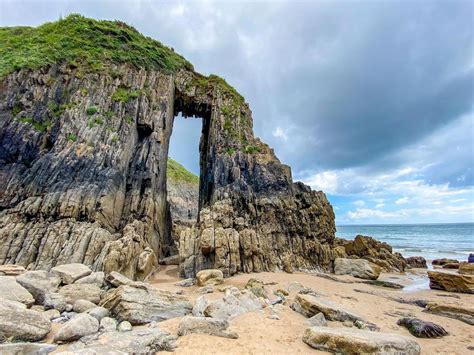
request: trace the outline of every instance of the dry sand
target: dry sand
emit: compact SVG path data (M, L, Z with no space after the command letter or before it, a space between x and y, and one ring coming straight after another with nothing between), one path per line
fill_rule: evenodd
M448 336L437 339L425 339L415 338L422 348L422 354L463 354L474 353L469 347L474 347L474 327L457 320L426 313L418 306L400 303L387 298L419 299L464 305L474 304L474 295L458 294L426 289L428 281L425 270L417 270L402 274L382 274L380 279L400 283L406 285L408 290L396 290L364 284L358 279L350 277L337 277L347 283L337 282L306 273L268 273L242 274L226 279L223 286L232 285L243 288L250 278L257 278L268 284L264 287L272 294L274 290L287 287L289 283L296 281L324 295L324 297L344 306L368 321L380 326L380 331L396 333L411 336L405 328L399 327L396 323L399 318L405 316L412 316L441 325L449 332ZM269 306L262 311L246 313L231 320L229 329L238 333L240 337L236 340L198 334L185 336L178 338L176 354L298 354L321 353L307 346L301 339L306 326L305 317L291 310L289 304L274 307L281 320L272 320L267 317L274 312ZM155 287L172 291L181 290L193 301L201 295L197 286L185 288L173 285L179 281L176 266L168 266L163 268L149 280ZM176 335L180 318L159 323L160 328ZM205 295L210 299L222 298L224 294L218 291L219 285L212 294ZM329 327L344 327L341 322L329 322ZM354 290L360 290L374 294L361 293Z

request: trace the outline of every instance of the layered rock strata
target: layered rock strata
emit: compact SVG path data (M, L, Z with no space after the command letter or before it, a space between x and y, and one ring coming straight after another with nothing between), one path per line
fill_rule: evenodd
M102 62L100 68L85 68L72 61L46 65L37 70L21 69L9 73L0 79L0 264L19 264L31 269L49 269L61 264L76 262L88 265L94 270L116 271L135 279L143 279L155 268L159 259L169 256L175 246L171 234L170 208L167 203L166 182L168 147L175 115L180 112L187 117L201 117L203 122L200 150L199 210L197 224L181 232L179 244L180 270L183 276L192 277L201 269L218 268L227 276L239 272L285 270L317 268L330 270L335 256L331 248L335 234L334 213L325 195L299 183L293 183L290 167L280 163L272 149L254 136L251 110L242 97L222 79L216 76L205 77L193 71L189 64L169 70L136 66L140 61L135 58L134 66L124 63ZM122 33L120 40L129 43L136 34L122 23L110 23L114 31ZM93 27L94 21L78 18L64 19L73 23L84 21ZM97 31L103 31L103 25L99 23Z

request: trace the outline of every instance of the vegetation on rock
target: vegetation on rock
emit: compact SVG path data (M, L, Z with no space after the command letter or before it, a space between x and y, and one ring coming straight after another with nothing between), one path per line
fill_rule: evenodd
M193 184L199 184L199 177L190 172L184 167L180 164L174 160L168 157L167 166L167 177L168 181L183 182Z
M192 64L186 60L172 49L153 39L142 35L132 27L120 21L103 21L86 18L77 14L72 14L65 18L33 28L24 26L0 28L0 78L21 68L37 69L50 65L65 62L73 66L79 66L83 65L95 71L103 69L103 63L128 63L138 68L143 67L149 69L163 70L167 72L173 72L182 68L193 70Z

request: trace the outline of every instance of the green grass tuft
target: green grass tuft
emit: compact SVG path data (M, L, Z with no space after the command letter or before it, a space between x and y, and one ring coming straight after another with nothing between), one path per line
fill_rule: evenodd
M190 172L180 164L174 160L168 157L167 166L167 177L168 181L177 182L185 182L190 184L194 184L199 185L199 177Z
M105 63L127 63L137 68L143 68L160 70L171 73L182 68L193 70L192 65L172 49L155 40L142 35L134 28L120 21L104 21L87 18L77 14L73 14L54 22L46 23L38 27L0 27L0 78L22 68L35 69L58 63L67 63L72 67L85 67L93 71L101 71Z
M89 107L88 107L86 111L87 115L91 116L98 112L98 111L97 107L93 106Z
M72 134L68 134L67 139L68 140L74 142L78 141L77 140L77 136L76 135L71 133Z

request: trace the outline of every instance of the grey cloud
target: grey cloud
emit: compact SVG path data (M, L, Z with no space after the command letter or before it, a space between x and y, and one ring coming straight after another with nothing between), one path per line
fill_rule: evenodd
M131 23L141 31L173 47L191 61L200 72L222 75L245 96L253 109L256 133L274 147L281 160L293 166L297 176L302 170L316 171L359 167L365 169L390 169L409 164L413 156L404 152L431 136L442 135L446 127L459 121L459 117L472 111L474 73L472 64L473 42L473 3L468 1L342 2L204 2L134 2L116 1L94 2L2 1L0 5L0 21L2 25L23 24L38 24L73 11L99 18L117 18ZM433 165L425 170L426 180L435 183L472 184L473 150L465 148L461 153L453 151L446 144L441 148L433 148L417 156L417 165ZM186 166L197 166L196 154L183 154L191 137L197 140L193 125L174 131L172 151L178 149ZM472 145L473 138L456 129L452 135L451 144L459 137L464 147ZM284 140L271 135L276 127L281 127L289 138Z

